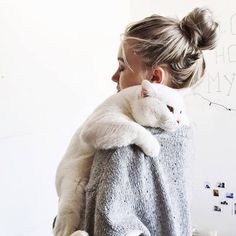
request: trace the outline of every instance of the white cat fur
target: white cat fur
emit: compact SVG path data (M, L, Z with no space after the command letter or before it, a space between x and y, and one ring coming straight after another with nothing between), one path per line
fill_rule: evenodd
M81 217L81 213L85 205L85 188L88 182L95 149L107 149L135 144L141 148L146 155L153 157L158 155L160 148L158 140L143 126L158 127L168 131L175 131L180 125L189 124L184 109L184 104L182 96L175 90L160 84L152 84L144 79L141 85L133 86L125 89L107 99L92 113L81 127L77 131L74 135L65 154L58 167L56 177L56 187L59 198L59 207L54 230L54 236L68 236L77 230ZM76 235L86 235L85 231L77 231ZM167 106L175 108L173 114Z

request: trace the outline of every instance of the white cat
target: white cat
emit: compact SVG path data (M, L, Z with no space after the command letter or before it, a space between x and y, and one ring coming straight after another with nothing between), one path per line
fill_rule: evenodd
M59 209L55 224L54 231L54 236L68 236L77 230L81 219L81 213L85 205L85 188L88 182L95 149L107 149L135 144L141 148L146 155L153 157L158 156L160 149L160 145L158 141L144 126L155 127L159 127L167 131L174 131L182 124L188 125L188 120L184 108L184 104L182 96L177 92L182 90L176 90L160 84L153 84L146 80L144 80L141 85L133 86L125 89L107 99L92 113L81 127L77 131L74 135L66 152L64 157L58 166L56 178L56 186L59 199ZM85 231L78 231L72 235L86 235Z

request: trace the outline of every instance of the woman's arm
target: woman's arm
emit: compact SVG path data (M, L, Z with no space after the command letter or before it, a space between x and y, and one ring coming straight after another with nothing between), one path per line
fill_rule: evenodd
M115 149L97 151L95 155L89 182L86 191L86 207L83 225L85 230L92 235L115 236L126 235L135 229L139 236L141 231L145 236L150 235L191 235L191 224L189 218L189 205L186 170L191 157L192 145L192 129L187 127L183 127L173 133L166 132L160 129L149 129L161 143L161 152L157 158L153 158L145 155L140 148L135 145Z

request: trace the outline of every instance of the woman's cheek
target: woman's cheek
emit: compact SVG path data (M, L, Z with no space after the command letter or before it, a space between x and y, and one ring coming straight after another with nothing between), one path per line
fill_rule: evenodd
M126 88L126 84L124 78L124 77L122 74L119 79L119 83L118 81L119 85L119 86L121 90L125 88Z

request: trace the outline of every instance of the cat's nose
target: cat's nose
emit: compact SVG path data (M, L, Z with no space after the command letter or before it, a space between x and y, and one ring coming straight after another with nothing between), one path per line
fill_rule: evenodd
M178 125L180 122L178 119L177 121Z

